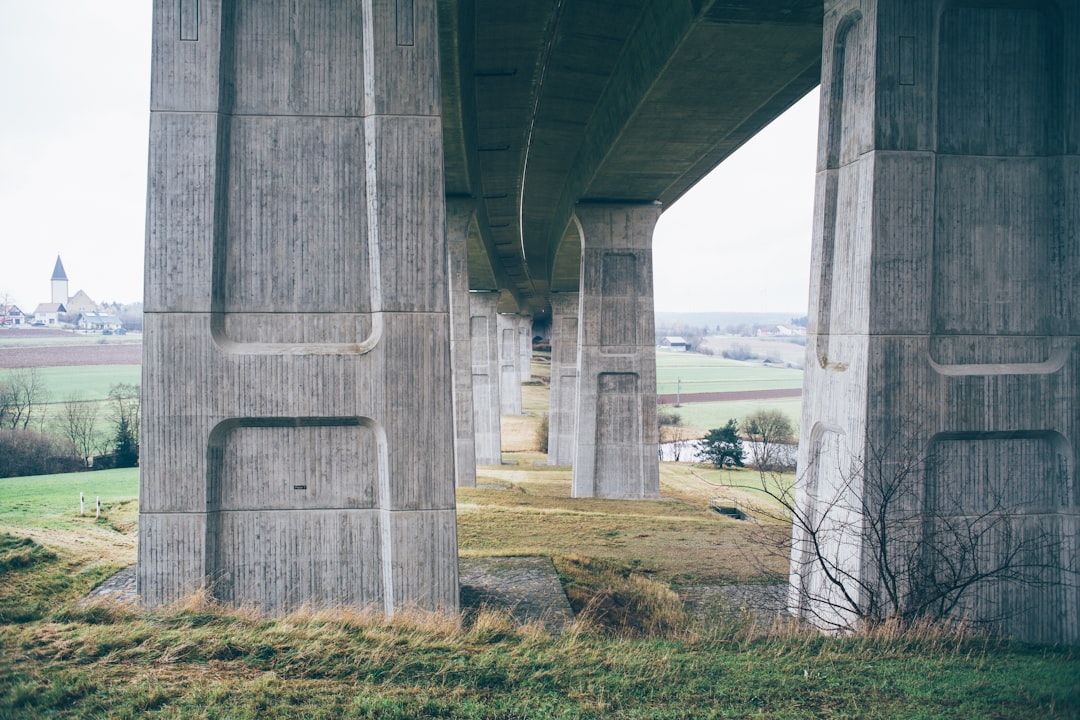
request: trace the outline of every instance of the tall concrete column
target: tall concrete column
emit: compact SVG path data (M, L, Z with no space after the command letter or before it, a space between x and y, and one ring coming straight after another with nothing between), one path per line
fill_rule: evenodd
M899 478L906 461L928 459L887 512L895 533L887 548L896 557L902 543L925 542L919 560L944 577L944 559L963 548L987 570L1021 547L1016 564L1025 582L1001 578L979 582L964 595L955 614L996 623L999 630L1025 640L1080 642L1080 602L1074 574L1080 529L1080 313L1080 156L1080 3L937 2L933 0L842 0L826 3L811 305L800 453L799 503L822 529L819 538L861 603L882 583L867 520L857 509L861 501L880 508L881 481ZM839 623L851 618L831 604L843 600L813 560L808 537L795 531L793 609L810 618ZM951 534L966 527L984 528L975 542ZM874 474L859 459L875 462ZM904 457L912 447L921 457Z
M302 605L458 608L450 354L436 14L435 0L353 0L189 2L156 1L154 14L143 382L143 409L137 585L141 600L154 607L206 585L222 601L278 611Z
M525 315L518 316L518 328L519 374L520 382L530 382L532 379L531 369L532 353L532 334L533 320L531 316Z
M497 310L499 292L470 292L471 315L470 324L475 450L476 463L480 465L497 465L501 463L500 374Z
M505 415L522 415L521 390L521 364L519 340L519 316L515 314L498 314L497 321L500 379L500 412Z
M476 464L472 378L471 315L467 253L467 238L475 218L475 201L462 199L446 199L449 284L451 359L454 382L453 397L455 451L455 478L457 487L476 487Z
M579 293L558 293L551 296L552 317L551 326L551 367L548 454L548 465L572 466L574 458L577 412L578 355L579 344L578 329Z
M662 209L657 205L597 205L579 205L576 212L583 236L580 291L580 343L576 443L572 492L575 497L652 498L659 497L659 469L657 453L656 384L652 263L651 250L653 229Z

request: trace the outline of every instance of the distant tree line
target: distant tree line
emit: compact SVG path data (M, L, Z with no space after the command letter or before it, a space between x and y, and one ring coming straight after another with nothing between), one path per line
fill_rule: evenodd
M139 385L123 383L112 385L108 394L108 411L104 418L100 416L99 403L70 396L47 416L45 412L49 397L45 383L35 368L15 371L0 381L0 477L9 477L119 467L132 467L138 464L138 444L141 410Z

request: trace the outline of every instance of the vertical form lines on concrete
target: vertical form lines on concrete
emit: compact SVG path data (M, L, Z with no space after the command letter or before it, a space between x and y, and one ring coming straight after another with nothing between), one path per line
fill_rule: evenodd
M451 361L454 380L453 401L455 449L455 475L457 487L476 487L476 461L472 377L472 362L470 325L472 317L469 288L467 249L467 236L474 227L475 205L473 200L447 199L446 203L449 286Z
M1070 564L1080 553L1080 505L1076 461L1080 452L1080 318L1068 309L1080 305L1080 205L1068 199L1080 196L1080 93L1080 2L1013 3L987 2L942 3L931 0L843 0L829 4L824 24L822 118L819 151L807 374L802 425L811 440L800 447L798 500L808 514L850 529L834 533L830 553L868 589L878 582L867 541L820 499L834 497L846 481L839 469L900 437L935 457L914 494L925 534L993 509L992 499L1003 501L1013 537L1047 537L1041 556L1021 560L1039 569L1034 582L983 581L969 592L957 613L996 623L998 630L1025 640L1076 643L1080 638L1080 593ZM796 529L792 568L804 591L790 603L805 614L828 613L828 596L807 597L826 584L800 551L806 542ZM985 560L1007 553L1007 537L987 534L975 550Z
M474 427L476 464L481 465L501 465L501 424L500 373L497 310L500 294L496 292L471 292L469 296L471 312L470 325Z
M531 370L532 352L532 326L533 320L531 316L521 314L518 318L518 329L519 373L521 383L531 382L532 378Z
M656 386L651 236L662 208L657 205L579 204L576 215L582 228L583 244L580 289L580 336L575 459L573 466L573 493L574 497L651 498L659 497L659 468L657 455Z
M551 296L552 315L551 334L551 367L548 454L548 465L572 466L574 460L577 413L577 397L579 342L579 293L556 293Z
M498 314L497 322L500 380L500 412L504 415L522 415L521 386L521 356L519 336L520 330L520 316L516 314Z
M452 416L437 40L434 1L415 2L412 47L399 46L396 9L389 0L201 3L192 15L192 3L155 2L146 274L146 319L138 587L144 603L157 606L207 584L220 599L279 611L301 605L457 608Z

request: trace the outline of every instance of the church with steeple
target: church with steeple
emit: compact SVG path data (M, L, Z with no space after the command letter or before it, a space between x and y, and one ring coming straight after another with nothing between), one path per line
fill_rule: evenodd
M75 295L69 295L69 282L61 259L58 254L51 278L51 305L63 306L64 310L59 312L65 312L72 317L83 313L97 310L98 306L83 290L79 290Z

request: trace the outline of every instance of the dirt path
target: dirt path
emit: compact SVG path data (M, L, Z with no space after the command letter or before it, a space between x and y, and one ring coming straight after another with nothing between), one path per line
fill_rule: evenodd
M794 388L792 389L764 389L740 391L733 391L702 393L681 393L678 397L680 404L725 401L735 401L801 397L802 389ZM677 394L657 394L657 402L661 404L671 404L676 403Z

